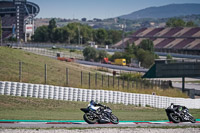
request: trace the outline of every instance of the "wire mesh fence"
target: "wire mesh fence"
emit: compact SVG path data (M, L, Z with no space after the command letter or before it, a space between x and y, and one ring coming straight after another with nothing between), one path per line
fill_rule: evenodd
M155 88L167 89L171 87L171 82L169 81L153 80L140 79L132 80L126 80L118 76L102 74L101 73L89 72L78 70L75 71L68 68L63 68L49 64L43 64L37 65L35 64L24 62L19 61L14 63L14 68L12 68L17 70L12 73L13 74L8 74L6 78L0 80L5 80L23 82L29 83L46 84L75 87L79 88L98 89L106 89L119 90L124 89L128 90L137 89L157 89Z
M22 47L19 47L22 49L26 51L27 51L41 55L52 57L57 57L59 56L69 58L83 59L84 58L82 52L81 52L74 50L70 50L59 48L54 47L48 48L36 46L34 47L31 45L28 44Z

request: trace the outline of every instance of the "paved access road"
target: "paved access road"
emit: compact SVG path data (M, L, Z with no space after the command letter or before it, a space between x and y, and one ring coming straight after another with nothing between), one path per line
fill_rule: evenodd
M147 72L148 70L149 69L140 68L136 68L124 66L113 65L109 64L105 64L94 62L85 61L81 60L77 60L76 62L82 64L95 66L104 67L112 69L122 70L126 71L130 71L143 72Z
M198 83L185 83L185 88L190 89L200 90L200 84ZM173 82L173 87L181 88L182 87L182 83L178 82Z

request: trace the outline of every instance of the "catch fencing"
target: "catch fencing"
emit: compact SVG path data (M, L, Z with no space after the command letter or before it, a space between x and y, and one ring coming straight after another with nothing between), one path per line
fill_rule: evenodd
M29 97L47 99L61 100L72 101L76 101L89 102L90 100L94 100L97 102L111 103L118 104L132 105L146 107L162 108L166 108L172 103L181 105L185 106L189 108L198 109L200 109L200 99L175 98L153 95L142 94L128 93L116 91L99 90L85 89L73 88L67 87L63 87L47 85L37 84L33 84L25 83L0 81L0 95L5 95L18 96Z

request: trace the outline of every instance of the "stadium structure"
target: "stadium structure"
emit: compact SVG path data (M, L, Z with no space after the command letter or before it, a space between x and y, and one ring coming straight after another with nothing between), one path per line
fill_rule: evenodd
M2 35L3 40L5 40L9 38L15 38L19 41L27 41L28 38L29 40L34 33L34 17L39 13L40 9L38 5L34 3L30 2L29 2L26 0L0 0L0 14L2 25L3 34Z
M153 41L155 49L158 52L164 52L179 53L183 53L200 55L200 27L177 27L175 28L144 28L140 29L127 38L123 38L125 39L112 46L115 48L125 48L128 44L132 44L135 43L135 45L139 45L142 40L145 39L150 39Z

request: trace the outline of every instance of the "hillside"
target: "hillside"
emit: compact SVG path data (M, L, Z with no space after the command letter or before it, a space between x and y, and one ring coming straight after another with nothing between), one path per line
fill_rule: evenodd
M168 18L178 16L184 16L196 14L200 14L200 4L169 4L171 5L167 5L158 7L151 7L134 12L126 15L120 16L120 18L129 19L133 20L145 18L155 18L153 19L160 18Z
M47 64L47 84L61 86L66 86L66 68L70 69L69 70L69 75L70 81L69 85L75 87L80 87L80 83L79 85L80 80L79 76L81 71L84 71L85 73L92 72L88 68L84 67L80 67L79 65L72 62L63 62L47 57L34 54L18 49L14 49L5 47L0 47L0 81L14 81L18 82L19 80L19 61L22 61L22 82L31 83L44 84L44 65Z
M175 97L187 97L187 95L179 90L173 89L164 89L166 90L160 89L156 85L153 89L149 86L144 88L144 84L142 81L138 82L138 86L135 85L131 87L127 87L129 81L124 81L124 88L122 88L122 84L123 84L122 80L119 80L119 89L117 86L117 78L115 78L115 87L112 86L113 81L113 77L109 77L109 84L108 82L108 76L104 74L103 85L102 87L102 74L96 70L100 70L103 68L95 68L83 66L73 62L64 62L56 60L51 58L30 53L19 49L15 49L4 47L0 47L0 81L12 81L19 82L19 61L22 61L22 82L40 84L44 84L44 65L47 64L47 84L51 85L62 86L66 86L66 68L70 69L69 70L69 85L67 85L71 87L84 88L89 88L88 84L89 74L90 71L90 88L97 89L111 90L127 92L138 93L148 94L152 94L152 92L156 92L157 95ZM97 73L97 87L95 84L95 73ZM81 87L81 70L83 73L82 81L83 85Z

